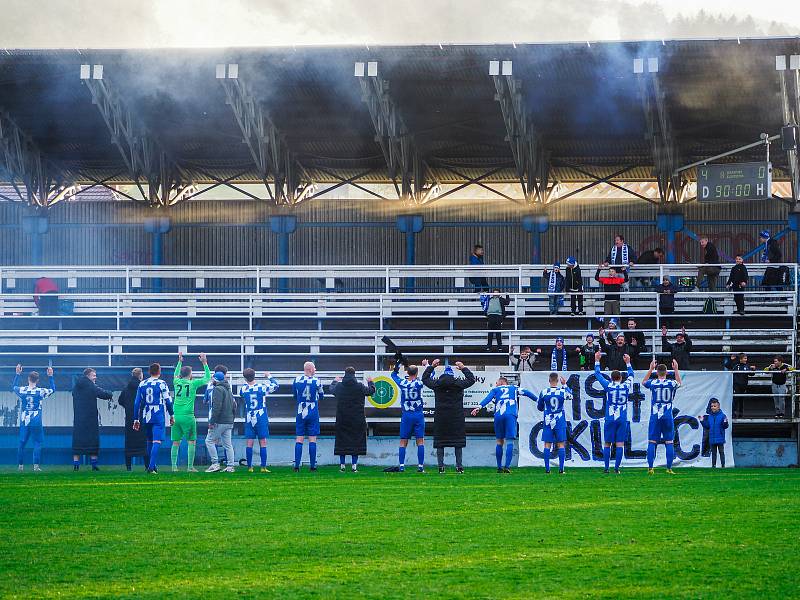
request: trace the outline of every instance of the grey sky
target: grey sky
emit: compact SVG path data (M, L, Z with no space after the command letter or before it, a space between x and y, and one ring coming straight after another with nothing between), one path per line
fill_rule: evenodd
M10 48L53 47L196 47L327 44L376 44L524 42L786 35L800 35L800 11L797 0L561 0L135 0L0 0L0 45Z

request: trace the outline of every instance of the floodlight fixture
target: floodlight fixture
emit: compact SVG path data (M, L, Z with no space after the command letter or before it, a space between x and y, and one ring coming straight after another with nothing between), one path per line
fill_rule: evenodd
M511 76L513 71L513 66L511 60L502 60L502 66L501 71L503 76Z
M93 67L92 78L95 80L103 80L103 74L104 68L102 64L94 64Z
M796 70L794 71L800 70L800 55L791 55L789 58L789 68L792 70Z
M659 69L659 62L657 57L651 57L647 59L648 71L650 73L657 73Z
M377 61L369 61L367 64L367 75L371 77L376 77L378 74L378 65Z
M786 71L787 66L786 56L780 55L775 57L775 63L776 67L775 67L777 71Z
M354 69L354 76L357 77L364 77L365 75L365 63L363 62L355 62Z
M80 64L80 80L87 80L91 78L91 65L87 64Z
M497 60L490 60L489 63L489 76L500 76L500 62Z
M644 72L644 59L640 58L633 58L633 74L639 74Z
M228 79L238 79L238 75L239 65L236 63L231 63L229 64L228 65Z
M216 66L215 73L216 79L225 79L226 77L226 65L224 64L217 64Z

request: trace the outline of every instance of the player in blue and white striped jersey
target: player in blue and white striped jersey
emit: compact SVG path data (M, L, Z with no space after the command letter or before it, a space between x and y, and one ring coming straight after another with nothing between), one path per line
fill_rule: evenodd
M247 441L246 454L248 471L252 472L253 447L256 437L260 442L261 472L268 473L267 464L267 439L269 435L269 421L267 405L267 396L277 390L279 386L278 382L269 373L265 373L266 383L255 383L256 373L252 368L247 368L242 372L246 383L239 388L239 396L243 399L246 411L245 434Z
M677 390L682 384L677 361L672 361L675 379L673 380L667 379L667 366L663 364L658 364L653 360L642 382L643 386L651 390L651 414L649 424L647 456L649 474L655 473L653 468L658 443L662 441L665 445L667 473L674 474L672 467L675 455L674 446L674 426L673 401ZM657 379L650 379L654 369L657 373Z
M413 435L417 445L418 465L417 470L420 474L424 472L424 463L425 449L424 445L425 425L422 391L424 386L418 378L418 368L415 364L408 366L405 378L398 375L401 362L397 361L391 375L400 390L401 418L400 427L399 458L399 471L404 471L407 444Z
M319 403L324 397L323 385L315 375L316 369L313 362L307 361L304 365L304 373L296 377L292 389L297 408L296 419L296 434L294 472L299 471L302 455L303 442L307 436L309 440L309 455L310 469L316 472L316 456L317 448L316 439L320 432Z
M540 392L537 403L538 410L544 412L544 424L542 436L544 444L544 457L546 473L550 473L550 459L552 444L556 443L558 447L559 467L559 473L564 474L565 446L567 438L566 427L565 403L572 400L572 395L569 389L565 386L566 380L555 372L551 372L549 376L549 387Z
M33 444L33 471L40 471L41 451L43 440L42 409L42 401L55 392L55 385L52 367L48 367L47 372L50 388L43 388L38 386L40 377L38 372L32 371L28 374L28 386L18 386L19 380L23 370L22 365L18 364L16 368L16 373L11 388L20 401L20 413L18 456L18 470L23 471L25 445L30 439Z
M624 443L628 435L629 425L627 406L632 391L634 371L631 365L631 358L628 354L624 354L623 359L627 367L627 378L623 383L621 371L617 370L612 370L610 382L602 375L600 365L602 353L598 351L595 355L595 365L594 369L596 378L605 391L604 446L603 450L605 473L609 473L611 446L613 442L616 446L615 467L615 474L620 474L620 467L624 451Z
M496 382L495 387L489 393L472 412L473 417L477 415L481 409L494 402L494 426L496 437L496 460L498 473L510 473L510 466L513 456L513 442L517 437L518 400L520 395L526 396L534 400L538 400L534 393L514 385L509 385L506 377L500 377ZM503 463L504 445L505 447L505 463Z
M157 464L158 452L165 437L166 425L165 412L169 413L170 417L169 426L174 425L174 416L173 403L166 383L160 378L161 368L158 363L152 363L149 368L150 377L140 383L134 405L135 420L132 427L138 431L143 421L145 428L148 452L150 460L147 471L151 473L158 473Z

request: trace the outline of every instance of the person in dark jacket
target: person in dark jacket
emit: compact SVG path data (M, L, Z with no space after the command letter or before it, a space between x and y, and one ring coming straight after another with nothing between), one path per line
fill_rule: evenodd
M691 369L691 357L692 341L683 326L676 336L676 342L670 343L668 339L668 331L666 326L662 326L661 330L662 336L662 352L670 354L670 360L675 360L682 371Z
M469 258L469 264L472 266L484 266L484 250L483 246L479 244L475 244L472 252ZM473 286L475 292L481 293L489 290L489 285L488 280L484 277L471 277L470 282Z
M585 345L576 347L576 351L579 356L579 368L586 371L593 370L595 355L599 350L599 345L595 343L594 334L590 333L586 335Z
M663 260L665 255L663 249L659 247L651 250L647 250L643 252L636 258L636 266L649 265L647 266L660 264ZM631 277L631 287L643 287L651 285L656 285L659 283L658 278L644 277Z
M755 366L748 365L748 356L744 353L733 354L724 362L724 368L734 372L733 377L734 417L742 417L744 406L744 394L747 394L751 372L755 370Z
M565 288L570 297L570 311L571 316L580 315L585 315L583 304L584 300L583 293L583 283L581 270L575 257L569 256L566 261Z
M80 456L89 455L93 472L98 470L98 456L100 443L99 430L99 414L97 404L98 398L108 400L113 398L112 393L101 388L96 385L97 374L93 368L88 368L83 371L83 375L78 378L72 391L73 399L73 437L72 441L73 457L73 467L76 472L79 468Z
M626 344L636 348L638 352L637 356L631 355L635 369L641 368L637 364L636 357L647 350L644 332L638 329L638 325L635 319L629 318L626 324L626 329L624 333Z
M434 430L434 447L436 448L439 473L445 473L444 457L445 447L453 447L455 452L456 468L457 473L463 473L463 464L462 459L463 449L466 445L465 416L463 405L464 390L474 385L476 379L472 372L460 362L455 362L455 368L462 373L464 377L456 377L453 368L449 366L445 368L444 373L438 377L434 377L434 370L440 363L438 358L429 365L426 359L421 364L426 367L422 377L423 384L434 391L435 397Z
M771 380L771 390L773 395L776 418L784 418L785 408L785 403L787 392L787 384L788 372L795 370L792 366L784 362L783 357L778 355L773 358L773 362L764 369L764 371L772 373Z
M698 272L696 286L696 290L699 290L704 278L708 279L708 290L713 291L716 287L719 274L721 270L719 254L714 244L709 241L707 237L700 238L700 244L703 250L703 255L702 266L698 267Z
M780 263L783 261L781 248L777 240L773 238L768 230L764 230L759 233L759 240L764 246L760 259L761 263ZM786 267L767 267L764 272L762 279L762 285L766 291L778 291L782 289L784 282L782 272Z
M132 370L130 379L118 397L118 403L125 411L125 463L127 471L131 471L132 465L132 458L137 456L144 457L144 462L145 468L149 463L149 456L147 452L146 434L143 428L137 431L133 429L133 423L136 418L134 411L135 400L139 385L143 378L143 374L142 369L137 367Z
M665 276L656 289L659 295L659 310L661 314L673 314L675 309L675 295L676 291L669 277Z
M748 281L748 271L743 261L743 257L737 254L735 258L736 264L732 267L728 278L726 284L727 289L734 292L733 294L736 307L736 312L740 315L744 315L744 290Z
M364 408L365 397L375 395L376 389L371 378L367 378L366 385L356 379L354 367L346 367L343 378L338 376L330 388L337 401L335 429L335 441L334 454L340 457L340 472L345 472L345 460L347 455L351 455L352 463L352 471L357 472L358 457L367 454L367 425Z
M491 295L487 294L481 294L480 299L483 311L487 318L487 325L488 331L486 351L491 351L493 338L496 336L498 346L497 350L502 352L502 335L501 333L503 321L506 315L506 308L510 303L510 298L507 294L505 298L501 297L499 289L494 289Z
M223 365L217 365L214 370L214 374L212 378L213 388L211 392L211 409L208 424L208 430L205 442L207 451L211 460L211 464L205 472L215 472L221 470L216 445L220 442L225 450L226 458L226 465L225 472L235 472L235 458L232 440L232 433L236 410L236 402L231 390L231 386L227 379L227 368Z
M727 416L721 411L719 399L712 397L709 403L709 408L706 415L699 415L698 418L703 428L709 431L709 442L711 450L712 462L712 468L716 468L717 458L717 453L719 456L721 469L725 467L725 454L724 447L726 434L725 431L729 426Z
M628 355L632 360L638 356L640 349L625 342L625 334L622 332L617 333L613 344L608 342L605 337L602 327L599 332L599 340L602 351L606 354L606 370L618 370L622 372L627 372L627 364L625 360L625 355Z

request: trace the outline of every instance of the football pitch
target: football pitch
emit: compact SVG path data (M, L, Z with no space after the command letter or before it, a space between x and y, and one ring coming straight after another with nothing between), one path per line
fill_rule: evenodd
M96 597L159 598L163 597L388 598L742 597L785 598L800 595L795 577L800 535L800 473L796 470L677 470L676 476L630 468L617 477L590 469L545 476L541 469L518 469L506 476L487 469L468 469L464 475L408 472L390 475L366 466L356 474L325 466L316 474L275 467L272 473L162 473L150 476L107 468L97 474L51 469L44 473L0 472L0 597Z

